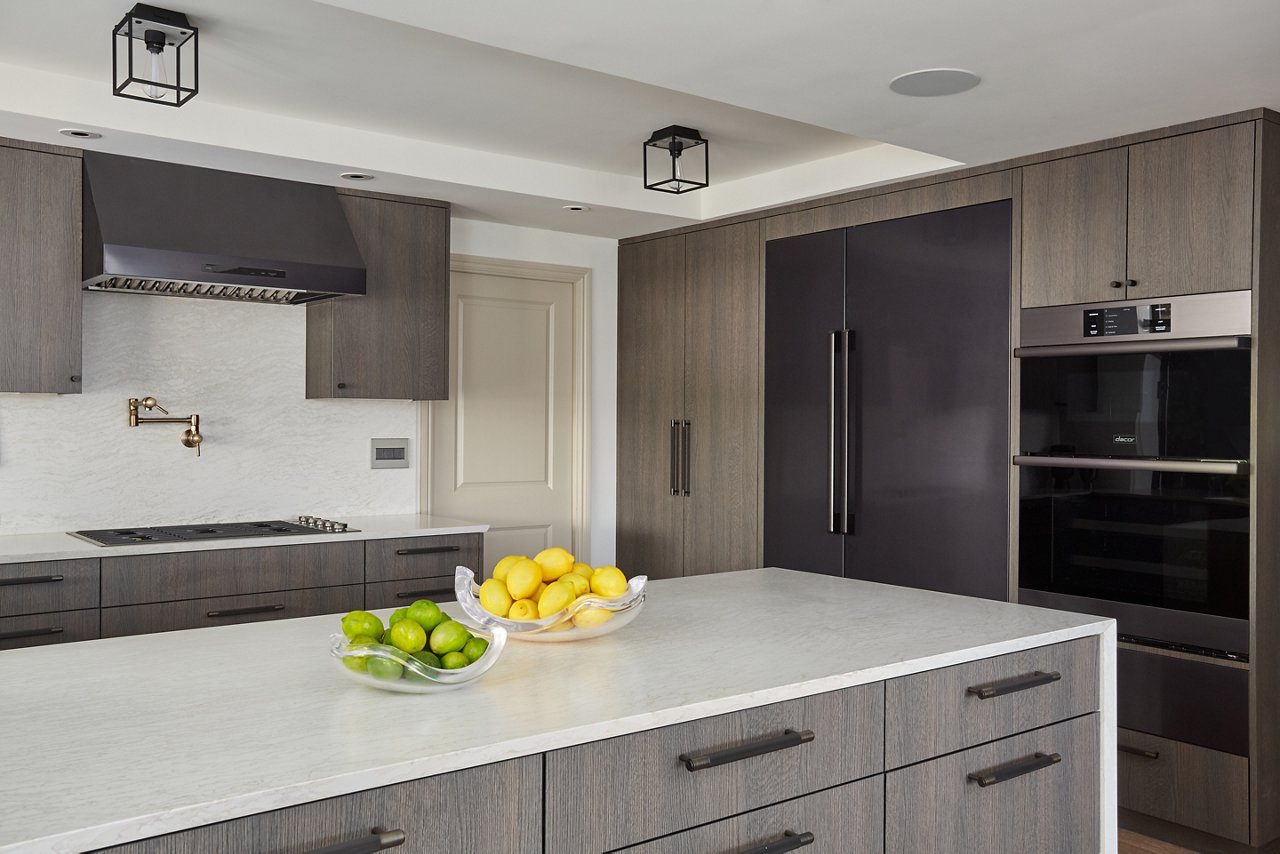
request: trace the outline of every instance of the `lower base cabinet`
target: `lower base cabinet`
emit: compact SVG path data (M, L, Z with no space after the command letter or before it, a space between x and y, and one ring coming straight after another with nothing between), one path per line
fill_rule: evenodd
M380 850L372 843L375 832L404 834L402 846L390 850L408 852L472 852L490 854L537 852L542 850L542 756L531 756L296 806L102 850L122 854L206 854L213 852L254 852L258 854L304 854L350 843L349 852Z
M363 608L364 590L362 585L346 585L233 596L102 608L102 637L109 637L181 630L242 623L340 613Z
M89 609L26 615L0 618L0 650L94 639L99 637L99 610Z

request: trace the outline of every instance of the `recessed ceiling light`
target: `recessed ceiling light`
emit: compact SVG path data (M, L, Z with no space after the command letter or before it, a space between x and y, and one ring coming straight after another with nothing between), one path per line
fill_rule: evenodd
M97 139L101 138L102 134L97 132L75 128L64 128L59 130L60 134L65 136L82 139Z
M564 205L562 209L571 212L581 212L591 210L588 206L573 204L568 205Z
M358 172L345 172L340 174L340 177L347 180L358 181L364 181L373 180L374 176L370 174Z
M889 85L891 90L902 95L922 97L946 96L960 93L976 87L982 80L978 75L963 69L945 68L919 70L900 75L892 80Z

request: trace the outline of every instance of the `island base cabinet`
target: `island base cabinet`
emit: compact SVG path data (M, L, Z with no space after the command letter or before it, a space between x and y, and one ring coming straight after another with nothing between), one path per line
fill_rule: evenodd
M258 854L303 854L343 844L352 844L351 851L377 851L376 846L357 847L361 841L371 842L375 831L404 833L404 843L392 850L406 854L442 852L461 854L496 854L500 852L538 852L542 850L542 757L531 756L314 802L100 850L128 854L209 854L213 852L254 852Z
M99 611L95 609L86 609L0 618L0 650L95 639L100 637Z
M1100 848L1099 715L1091 714L891 772L886 776L885 849L890 854L938 854L982 852L986 854L1091 854Z
M337 614L360 609L365 601L363 585L341 586L295 590L107 608L102 609L102 637L113 637L219 626L329 614Z
M803 848L804 852L835 854L880 854L884 849L883 821L884 779L878 775L868 779L837 787L624 849L627 854L687 854L691 852L737 854L794 850Z

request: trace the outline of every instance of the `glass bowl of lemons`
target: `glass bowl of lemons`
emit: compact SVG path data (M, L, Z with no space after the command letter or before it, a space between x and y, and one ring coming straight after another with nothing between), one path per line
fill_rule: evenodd
M564 642L588 639L617 631L636 618L645 600L647 577L638 575L628 580L619 568L611 566L593 567L575 561L573 556L560 547L542 551L534 558L518 555L505 556L495 567L492 577L478 584L473 570L459 565L455 573L455 596L465 615L477 625L493 629L503 629L514 639L541 642Z
M378 689L403 693L434 693L456 689L479 679L496 663L504 648L508 634L501 626L477 628L449 618L430 600L420 600L393 613L391 625L385 629L377 616L367 611L352 611L343 618L342 632L330 635L330 653L339 669L351 680Z

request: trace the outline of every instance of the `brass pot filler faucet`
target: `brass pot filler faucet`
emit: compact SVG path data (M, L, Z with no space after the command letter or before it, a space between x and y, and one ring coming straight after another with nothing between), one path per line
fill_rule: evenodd
M129 427L136 427L143 423L162 423L185 424L189 425L182 433L180 440L183 445L188 448L194 448L200 456L203 437L199 429L199 415L195 413L184 418L175 418L139 417L139 406L148 411L155 409L168 416L168 411L159 405L155 397L149 396L141 399L131 397L128 402L129 408Z

